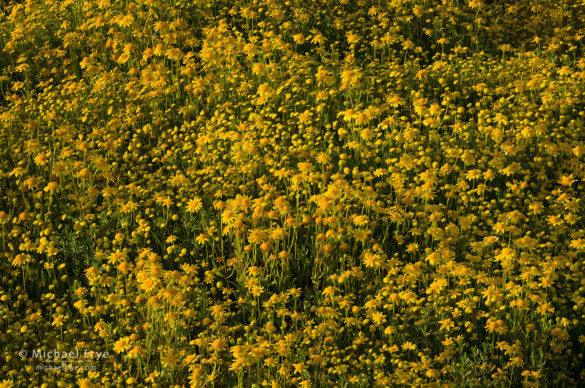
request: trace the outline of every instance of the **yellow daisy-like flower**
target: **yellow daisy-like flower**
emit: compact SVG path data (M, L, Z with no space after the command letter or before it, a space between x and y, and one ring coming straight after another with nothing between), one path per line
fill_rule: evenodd
M127 338L125 337L120 339L114 344L113 350L117 353L120 353L124 351L129 345L129 342Z
M327 286L322 293L324 295L329 297L333 297L337 288L333 286Z
M82 388L90 388L94 387L94 384L89 381L89 379L82 379L77 381L79 387Z
M49 182L45 188L44 189L45 192L48 192L52 193L58 191L60 188L59 184L56 182Z
M187 212L192 213L197 212L201 209L202 205L202 201L199 197L195 197L189 201L187 205Z
M149 292L155 288L156 286L156 282L154 279L148 278L144 280L144 281L140 286L141 289L147 292Z
M206 243L208 241L208 237L204 234L203 233L196 237L196 242L201 245L202 244Z
M368 222L368 217L363 215L359 215L361 216L356 216L353 220L354 225L358 226L362 226L367 224Z
M26 261L26 256L23 254L20 254L16 255L12 262L12 265L15 266L19 266L23 265Z
M52 323L52 326L56 326L59 327L63 326L64 321L64 317L61 315L57 315L59 316L56 316Z

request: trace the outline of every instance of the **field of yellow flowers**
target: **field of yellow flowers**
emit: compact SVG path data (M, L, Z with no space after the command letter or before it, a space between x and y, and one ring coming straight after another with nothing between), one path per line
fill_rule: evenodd
M42 0L2 1L0 12L0 387L522 387L585 386L585 3L580 0Z

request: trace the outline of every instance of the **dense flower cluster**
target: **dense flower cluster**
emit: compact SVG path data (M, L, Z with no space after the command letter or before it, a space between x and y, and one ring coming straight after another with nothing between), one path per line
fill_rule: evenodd
M109 386L210 387L569 386L585 380L585 124L585 6L578 0L339 0L89 0L29 0L3 3L0 14L0 357L0 386ZM112 357L93 361L94 369L54 373L35 369L38 361L20 349L108 351Z

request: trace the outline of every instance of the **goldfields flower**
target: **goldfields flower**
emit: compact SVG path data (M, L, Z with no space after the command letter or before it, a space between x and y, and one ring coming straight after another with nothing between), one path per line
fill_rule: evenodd
M368 222L368 217L363 215L359 215L355 217L354 217L353 221L354 225L359 226L363 226L367 224Z
M64 316L62 315L56 315L52 323L52 326L60 327L63 326L64 322Z
M56 182L52 181L51 183L50 181L44 189L45 192L48 192L53 193L59 191L60 187L60 185Z
M192 213L197 212L201 209L202 205L202 202L200 198L198 197L194 197L188 202L187 207L187 212L188 212Z
M25 255L23 254L19 254L15 256L12 262L12 265L15 266L20 266L24 264L27 260Z

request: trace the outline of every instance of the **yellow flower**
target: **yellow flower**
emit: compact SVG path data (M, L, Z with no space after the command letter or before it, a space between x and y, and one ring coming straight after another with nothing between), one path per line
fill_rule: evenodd
M293 38L294 42L298 44L303 44L305 42L305 38L303 34L301 33L294 35Z
M397 108L402 105L404 105L405 101L404 99L397 95L395 95L387 99L387 101L391 107L396 108Z
M548 222L554 227L558 226L559 225L563 222L560 215L552 215L548 217Z
M52 323L52 326L56 326L59 327L63 326L64 318L62 315L57 315L54 319Z
M211 348L215 351L219 351L225 349L225 348L227 344L226 344L225 340L221 339L218 338L211 343Z
M9 174L9 176L14 176L18 178L18 177L22 176L27 172L21 167L15 167Z
M359 40L359 35L358 35L354 33L348 35L347 40L349 44L357 43Z
M48 192L53 193L59 190L60 189L60 185L56 182L49 182L45 188L44 189L45 192Z
M47 155L42 153L38 155L37 155L34 160L37 165L41 166L45 165L48 161L48 159L49 159Z
M564 175L559 178L558 183L565 186L571 186L575 180L573 177L573 175Z
M449 318L439 321L440 325L439 331L446 331L448 332L451 331L452 328L455 327L455 323Z
M386 321L386 317L383 313L379 312L374 312L372 315L372 321L376 324L378 325L381 324Z
M23 182L25 186L26 186L30 189L33 189L39 182L38 178L32 177Z
M149 383L150 383L154 382L156 378L160 375L160 372L156 371L155 371L151 373L150 373L146 379L144 380Z
M76 176L79 178L87 178L91 176L92 174L90 170L86 168L83 168L82 170L78 172Z
M15 266L20 266L24 264L27 260L26 261L26 256L23 254L19 254L17 255L16 255L12 262L12 265Z
M368 217L363 215L358 215L360 216L356 216L353 220L354 225L358 226L362 226L367 224L368 222Z
M196 238L196 242L201 245L206 243L208 241L208 237L205 234L201 233Z
M252 296L254 297L258 297L264 292L264 288L260 286L253 286L251 292Z
M199 197L195 197L189 201L187 205L187 212L194 213L192 212L197 212L201 209L202 205L202 202L200 198Z
M402 345L402 349L405 350L415 350L417 349L417 345L412 343L413 342L407 341Z
M293 364L294 370L295 375L296 373L301 374L305 371L306 367L304 363L296 363L298 364Z
M585 239L581 238L577 238L579 239L575 239L571 240L570 247L574 249L580 250L584 250L585 248Z
M363 260L365 265L370 268L373 267L379 267L382 265L383 261L380 255L369 252L365 252L363 255Z
M333 297L337 289L336 287L332 286L327 286L322 293L324 295L328 297Z
M108 264L116 265L119 262L125 259L126 257L126 255L122 252L119 250L115 250L117 251L113 253L108 256Z
M149 292L153 290L156 287L157 283L154 279L150 278L148 278L144 280L140 286L141 289L147 292Z
M95 385L88 379L82 379L77 381L78 385L78 387L83 388L93 388Z
M113 349L116 353L120 353L126 350L126 349L129 345L129 341L128 341L127 337L123 337L116 341L113 347Z

